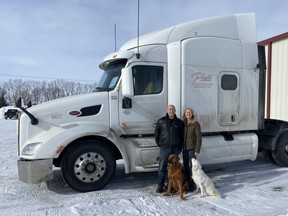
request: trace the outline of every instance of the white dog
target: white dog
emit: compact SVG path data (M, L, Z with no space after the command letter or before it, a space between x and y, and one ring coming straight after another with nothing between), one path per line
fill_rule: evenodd
M220 192L216 189L213 182L210 178L210 177L206 175L202 169L202 167L198 160L194 158L192 158L192 177L197 187L197 191L198 191L200 187L201 193L201 197L208 196L214 196L221 197L221 196Z

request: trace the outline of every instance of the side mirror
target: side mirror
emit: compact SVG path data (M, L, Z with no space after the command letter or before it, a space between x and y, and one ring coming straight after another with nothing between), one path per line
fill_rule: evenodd
M30 107L32 107L32 102L30 100L27 105L28 109Z
M22 98L19 98L16 102L16 106L17 108L21 108L22 106Z
M38 120L34 115L29 112L24 108L22 106L22 100L20 97L16 102L16 107L20 108L22 112L23 111L26 115L27 114L31 121L32 126L33 125L37 125L39 121Z
M128 97L129 98L133 96L134 96L133 81L132 72L132 68L124 68L121 70L122 82L122 93L124 97Z

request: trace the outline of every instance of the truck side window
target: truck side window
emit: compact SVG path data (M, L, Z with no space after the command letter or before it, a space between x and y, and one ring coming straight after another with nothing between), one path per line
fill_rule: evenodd
M221 79L221 88L224 90L235 90L237 87L237 77L234 75L229 75L225 74L227 75L223 75Z
M161 92L163 88L163 68L164 67L160 66L138 65L133 67L132 66L134 85L134 94L137 95L157 94Z

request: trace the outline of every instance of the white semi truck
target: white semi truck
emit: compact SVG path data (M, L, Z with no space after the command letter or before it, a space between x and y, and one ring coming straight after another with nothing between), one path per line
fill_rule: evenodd
M123 159L126 173L154 171L158 169L159 151L154 139L154 126L158 119L165 115L167 104L175 104L178 117L182 117L184 108L192 107L196 113L202 128L203 142L199 160L204 164L212 164L243 160L255 160L260 148L266 157L282 166L288 166L288 123L278 120L264 120L265 102L265 55L263 47L256 47L255 13L247 13L210 18L188 22L142 36L126 43L118 51L105 57L100 64L103 74L96 92L82 95L58 99L27 108L21 108L23 112L18 121L18 133L19 139L18 150L19 158L18 163L19 179L27 183L37 183L52 179L54 167L60 167L64 181L74 190L84 192L102 189L112 179L116 166L116 160Z

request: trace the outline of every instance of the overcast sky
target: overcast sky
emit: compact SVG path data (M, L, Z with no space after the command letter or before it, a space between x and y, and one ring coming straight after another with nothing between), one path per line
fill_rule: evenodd
M116 25L116 49L118 50L123 43L137 36L137 0L0 0L0 83L9 79L22 78L51 80L58 79L86 82L98 82L101 76L101 71L98 65L102 58L115 50L114 26ZM282 0L163 0L140 0L140 35L192 20L216 16L239 13L256 12L257 36L257 42L283 33L288 32L288 0Z

